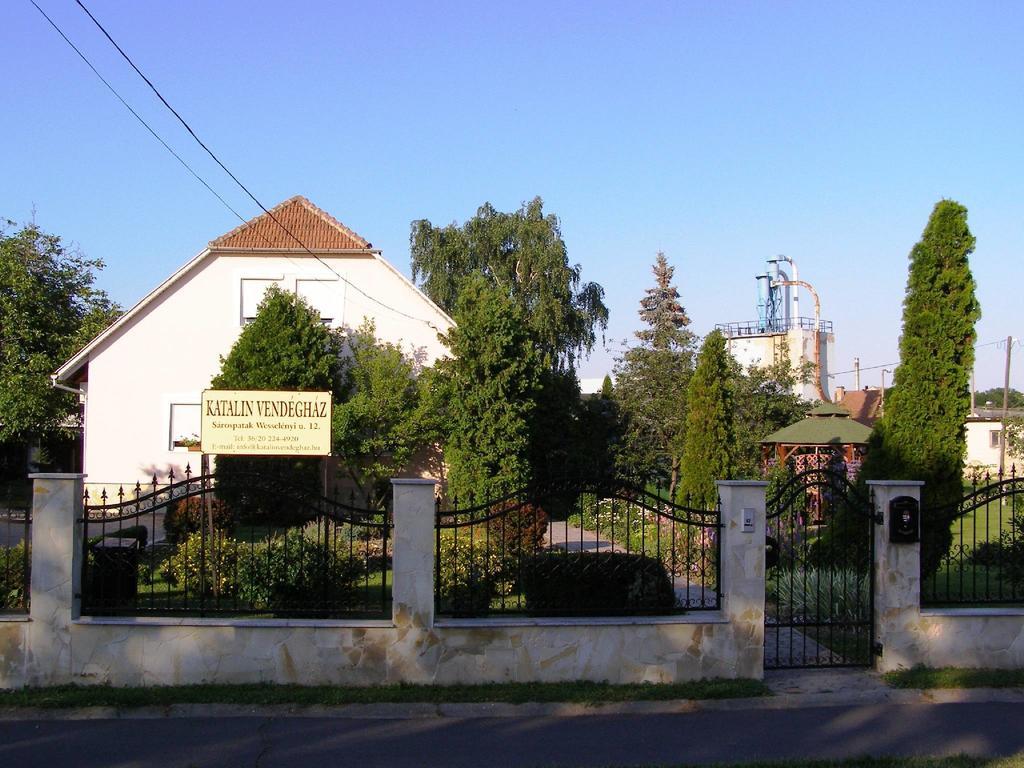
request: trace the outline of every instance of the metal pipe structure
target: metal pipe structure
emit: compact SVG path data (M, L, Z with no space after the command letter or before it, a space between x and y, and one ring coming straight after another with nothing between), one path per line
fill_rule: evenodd
M829 398L825 391L821 374L821 363L820 316L820 301L818 295L813 287L805 281L791 280L773 282L772 286L786 284L806 288L813 298L815 306L814 315L814 330L815 348L814 352L815 378L815 383L821 400L827 402Z
M793 258L785 255L779 254L774 261L786 261L792 268L792 281L799 283L799 276L797 264ZM799 291L797 286L792 292L791 307L792 317L797 319L800 317L799 306Z

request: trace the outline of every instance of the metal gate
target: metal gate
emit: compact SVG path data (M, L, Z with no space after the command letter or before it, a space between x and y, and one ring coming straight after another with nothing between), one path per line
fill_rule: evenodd
M848 479L843 467L832 466L787 473L774 483L777 488L767 499L765 665L767 669L871 666L874 652L873 611L873 524L877 522L871 499Z

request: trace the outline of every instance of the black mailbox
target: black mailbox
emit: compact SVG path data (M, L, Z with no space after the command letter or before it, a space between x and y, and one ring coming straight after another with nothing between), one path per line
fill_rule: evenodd
M889 537L891 543L914 543L920 540L919 500L909 496L900 496L891 500L889 504Z

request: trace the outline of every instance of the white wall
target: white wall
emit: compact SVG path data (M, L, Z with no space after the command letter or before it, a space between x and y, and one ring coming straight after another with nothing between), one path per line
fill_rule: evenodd
M990 434L993 430L998 431L1002 426L1001 421L992 420L990 421L968 421L966 425L967 452L966 459L968 464L982 465L993 470L998 469L1000 457L1000 447L991 447ZM1010 461L1006 461L1008 466Z
M793 329L784 334L767 334L752 336L738 336L727 340L728 349L739 363L745 368L752 366L762 367L772 363L783 339L788 342L790 362L796 369L808 362L813 363L815 354L815 337L819 336L821 375L821 381L826 393L829 393L829 382L828 378L830 361L834 355L834 333L816 335L812 330ZM807 383L797 382L793 388L794 393L808 400L818 400L820 396L812 377Z
M89 361L85 426L84 470L92 487L97 484L128 484L150 480L155 472L162 480L170 466L179 474L190 461L196 471L199 455L182 448L170 449L170 404L177 402L199 402L200 395L220 369L220 357L228 352L241 331L241 279L274 278L283 287L294 290L298 279L335 280L340 310L332 325L357 327L367 318L374 319L378 338L400 344L406 352L428 366L446 352L437 335L450 329L450 321L390 267L369 255L323 255L335 271L368 294L404 314L392 311L364 296L311 257L211 254L92 352Z

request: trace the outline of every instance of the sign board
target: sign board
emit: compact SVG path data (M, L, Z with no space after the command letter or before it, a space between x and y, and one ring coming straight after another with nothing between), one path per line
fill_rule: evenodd
M221 390L205 390L202 395L201 412L201 445L203 453L221 455L289 455L328 456L331 450L331 393L324 392Z

